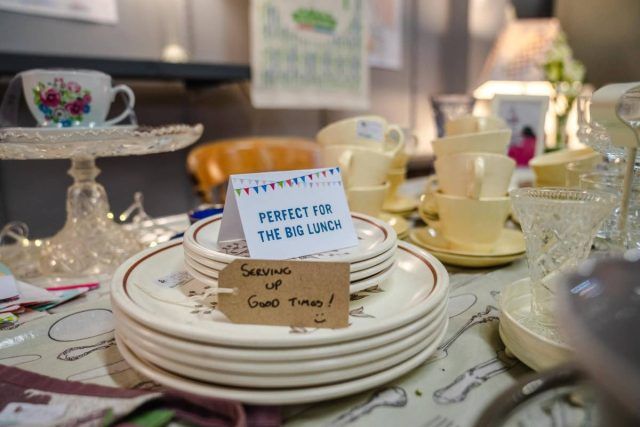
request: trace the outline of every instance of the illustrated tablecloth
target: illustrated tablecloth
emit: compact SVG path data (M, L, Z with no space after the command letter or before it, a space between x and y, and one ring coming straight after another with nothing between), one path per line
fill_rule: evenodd
M507 356L498 333L500 292L507 285L528 275L525 258L501 268L484 270L447 268L450 274L449 325L443 343L432 357L413 371L383 386L357 394L329 401L305 405L282 406L285 425L296 426L314 425L387 426L396 424L432 427L471 426L489 403L517 379L531 370L520 362ZM0 327L0 363L58 378L119 387L155 390L161 386L141 376L124 361L117 348L113 334L114 323L108 293L108 281L102 283L99 290L90 292L79 301L68 303L55 310L57 314L40 314L32 317L24 315L16 325ZM404 184L403 193L410 195L420 194L425 180L417 179ZM185 215L172 217L166 224L177 230L184 229L188 224Z
M451 270L451 290L449 302L449 327L443 343L429 360L408 374L384 386L355 395L316 404L282 407L286 425L346 425L387 426L400 420L403 425L450 426L470 426L492 399L512 384L515 378L529 371L523 364L506 356L497 328L499 319L498 300L502 287L526 275L526 261L520 260L506 267L492 271L486 270ZM92 300L66 307L58 313L32 318L25 316L17 323L0 330L0 363L61 379L140 389L157 389L159 385L141 376L124 361L117 348L113 334L114 322L108 295L104 294L109 284L104 284L100 293Z

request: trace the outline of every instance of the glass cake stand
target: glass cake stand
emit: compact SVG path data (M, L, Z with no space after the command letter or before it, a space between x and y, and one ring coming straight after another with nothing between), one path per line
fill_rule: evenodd
M142 155L174 151L187 147L199 139L203 130L202 124L192 125L173 125L157 127L119 126L88 129L8 128L0 129L0 159L71 159L71 167L68 172L75 179L67 192L66 210L67 214L66 223L58 233L43 243L39 261L40 275L55 278L78 278L86 276L99 276L110 273L131 255L143 248L132 233L113 221L105 188L94 180L100 173L94 162L99 157Z

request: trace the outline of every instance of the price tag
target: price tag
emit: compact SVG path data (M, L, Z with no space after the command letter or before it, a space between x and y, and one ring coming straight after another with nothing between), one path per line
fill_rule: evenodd
M384 142L384 129L382 123L376 121L366 120L359 120L356 125L356 133L358 138L368 139L380 142Z
M253 260L235 260L222 270L218 279L219 287L235 289L234 294L218 294L218 307L232 322L237 323L327 328L340 328L348 326L349 299L349 263L298 261L289 260L285 261Z

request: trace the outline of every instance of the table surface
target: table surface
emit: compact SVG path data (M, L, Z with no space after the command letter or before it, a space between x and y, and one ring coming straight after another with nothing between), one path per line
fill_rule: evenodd
M447 267L451 280L449 307L449 326L443 343L433 357L411 372L379 388L334 400L306 405L283 406L283 414L286 425L338 425L387 426L399 422L403 425L419 425L431 427L471 426L483 410L497 395L513 384L518 377L531 371L524 364L508 357L498 334L499 310L499 295L504 286L527 276L526 260L521 259L500 269L466 269ZM57 341L50 338L49 331L55 323L77 312L98 309L110 309L108 280L103 280L100 288L47 313L20 317L18 324L4 330L0 325L0 362L57 378L124 387L152 389L160 386L138 374L122 358L115 343L112 324L74 325L74 339L66 341ZM160 223L177 231L183 231L188 225L186 214L158 219ZM401 191L406 194L415 196L421 192L424 181L419 178L406 182Z

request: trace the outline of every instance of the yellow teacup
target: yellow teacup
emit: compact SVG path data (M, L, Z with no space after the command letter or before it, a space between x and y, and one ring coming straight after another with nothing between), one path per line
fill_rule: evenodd
M450 136L473 133L503 129L508 129L507 125L500 117L494 116L479 117L471 115L466 115L445 123L445 135Z
M377 217L381 212L385 196L389 188L389 183L387 182L381 185L372 186L352 187L347 190L347 198L350 210L356 212L362 213Z
M387 174L387 180L389 183L389 189L385 198L385 203L390 203L394 201L396 197L398 189L406 180L407 168L396 168L394 169L390 169Z
M491 250L500 237L510 210L510 197L497 197L476 199L447 195L438 192L431 193L434 197L439 220L430 219L426 222L440 230L444 237L449 241L452 248L466 250L487 251ZM428 200L429 196L423 199Z
M452 248L475 250L491 250L499 238L510 211L510 201L509 197L486 198L475 200L462 197L452 196L436 193L436 202L439 216L440 228L446 239L451 242Z
M511 137L511 129L504 129L468 134L458 135L434 139L432 143L434 154L438 157L446 155L467 152L477 152L505 154Z
M489 197L500 197L506 195L516 163L513 159L503 154L487 153L459 153L438 157L435 162L435 167L440 189L445 194L474 198Z
M347 187L367 186L380 185L384 183L391 164L393 160L393 155L358 146L337 145L321 147L321 157L323 166L328 167L338 165L341 169L343 181Z
M317 133L316 138L319 144L323 146L342 145L357 146L392 153L392 157L398 154L404 147L404 134L401 128L394 124L390 124L381 116L360 116L337 121L326 126Z
M534 172L536 179L535 185L538 187L565 187L567 177L566 166L570 163L595 166L602 161L602 156L589 147L576 150L562 150L534 157L528 164Z

